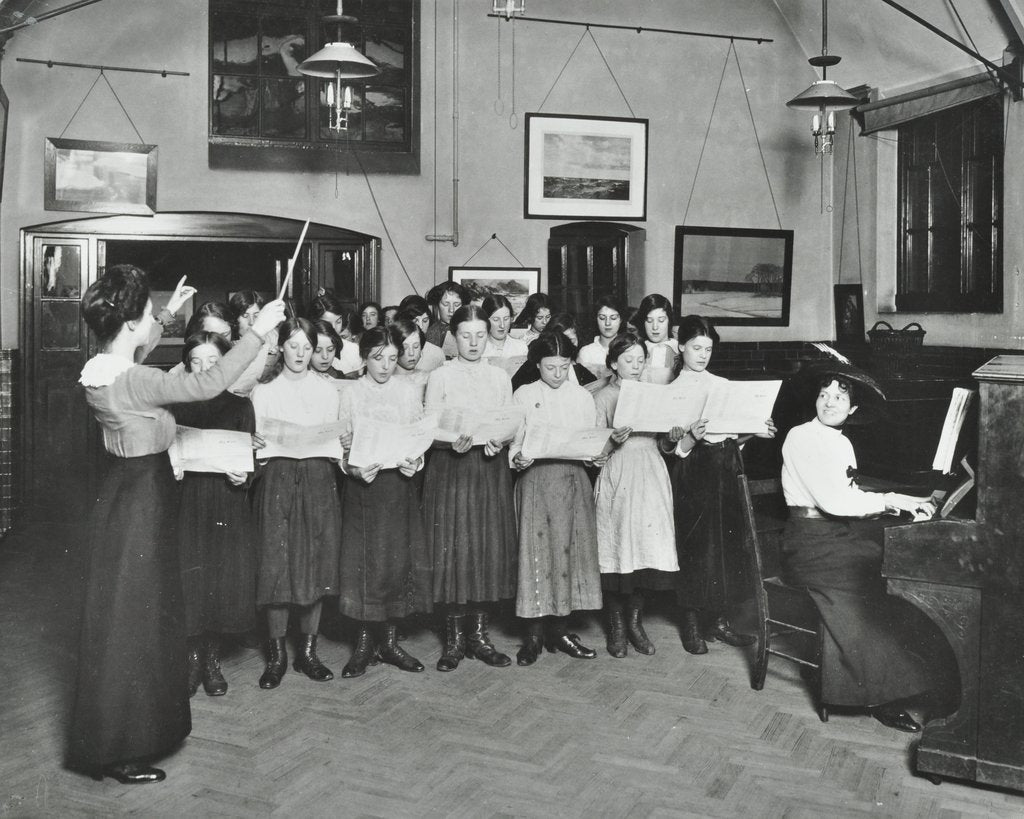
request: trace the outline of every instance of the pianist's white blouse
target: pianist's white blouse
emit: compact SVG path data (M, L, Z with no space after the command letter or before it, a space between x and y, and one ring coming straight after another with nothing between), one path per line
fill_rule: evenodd
M883 493L866 492L858 488L849 473L857 464L852 444L840 429L828 426L815 419L791 429L782 447L783 464L781 475L782 487L787 506L815 507L829 515L845 517L864 517L884 513L886 506Z

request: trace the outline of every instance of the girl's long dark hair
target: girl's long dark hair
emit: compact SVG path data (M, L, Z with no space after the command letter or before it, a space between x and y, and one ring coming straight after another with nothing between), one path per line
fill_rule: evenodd
M312 350L317 347L317 331L312 322L305 318L295 317L284 320L278 329L279 346L283 346L297 331L302 332L310 343ZM283 353L277 357L272 369L259 379L259 383L270 383L281 373L284 367L284 357Z

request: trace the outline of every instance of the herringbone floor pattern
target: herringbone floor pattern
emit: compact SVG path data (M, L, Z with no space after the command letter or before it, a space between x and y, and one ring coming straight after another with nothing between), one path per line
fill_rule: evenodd
M170 776L164 784L132 788L96 781L62 769L63 730L74 663L78 575L81 560L73 527L56 525L10 536L0 547L0 817L167 816L739 817L897 816L901 817L1024 816L1024 796L915 778L908 769L911 739L861 716L837 716L820 724L798 676L783 664L771 667L764 692L750 690L747 652L715 644L704 658L683 653L668 603L647 617L658 655L614 660L604 652L600 622L592 616L578 622L585 643L600 649L598 660L581 662L548 653L532 668L491 669L471 659L450 675L433 671L440 644L429 629L412 627L405 645L429 667L417 676L379 665L357 680L340 680L349 644L322 638L320 655L340 678L319 685L290 670L276 692L257 689L263 659L255 649L236 648L225 660L229 695L214 700L199 693L193 701L194 732L180 751L162 764ZM499 646L513 654L517 641L509 620L494 629Z

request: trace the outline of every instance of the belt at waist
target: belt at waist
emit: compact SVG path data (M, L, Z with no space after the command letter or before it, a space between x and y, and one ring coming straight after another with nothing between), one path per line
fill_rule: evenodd
M819 519L824 520L825 516L815 507L793 506L789 506L788 509L790 518L813 519Z

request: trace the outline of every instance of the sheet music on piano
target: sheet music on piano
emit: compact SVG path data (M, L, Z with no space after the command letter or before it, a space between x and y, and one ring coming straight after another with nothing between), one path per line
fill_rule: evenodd
M957 444L964 421L974 393L969 389L958 387L953 389L952 396L943 425L932 466L933 469L943 474L947 474L951 472Z

